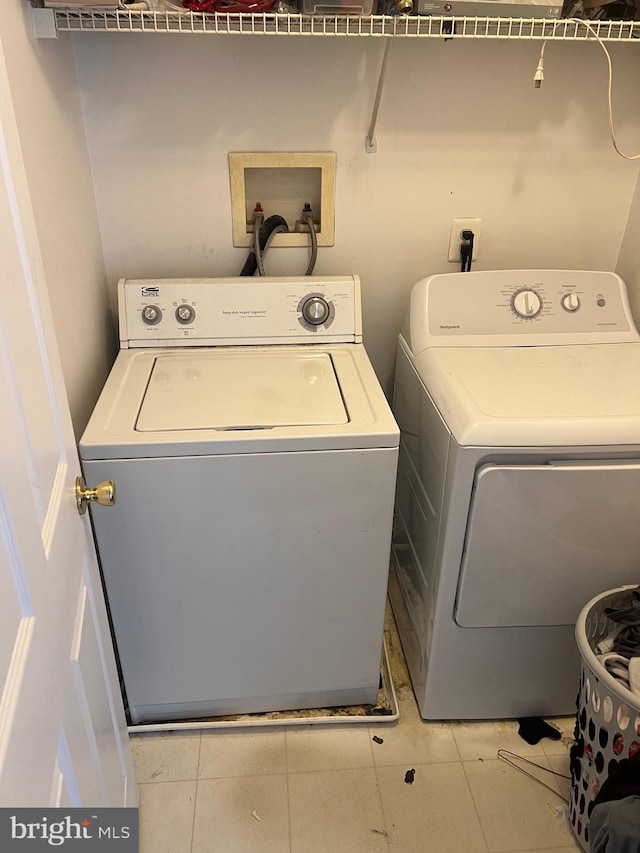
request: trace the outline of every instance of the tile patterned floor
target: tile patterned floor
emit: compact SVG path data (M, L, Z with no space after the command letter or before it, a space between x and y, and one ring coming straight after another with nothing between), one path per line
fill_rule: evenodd
M556 772L567 773L573 719L555 720L564 733L561 741L544 740L532 747L518 736L516 722L474 723L426 723L421 720L405 674L392 662L400 709L400 721L391 724L302 726L275 729L219 730L133 735L132 740L140 797L141 853L376 853L386 851L405 853L564 853L580 850L567 826L562 798L497 759L497 749L505 748ZM568 783L534 767L533 772L558 791L566 794ZM407 769L416 770L412 785L404 781Z

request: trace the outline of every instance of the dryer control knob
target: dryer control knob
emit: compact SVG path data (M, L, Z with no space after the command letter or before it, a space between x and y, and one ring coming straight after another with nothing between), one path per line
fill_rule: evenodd
M302 307L302 315L305 321L311 325L318 326L326 322L329 316L330 312L329 306L327 302L323 297L317 296L313 296L308 299Z
M142 310L142 318L145 324L150 325L156 325L162 320L162 311L157 305L147 305Z
M538 315L542 308L542 301L539 295L533 290L526 288L515 293L513 297L512 303L514 311L518 316L525 318L532 318Z
M574 312L579 309L581 304L579 296L576 293L572 292L564 295L561 299L561 304L564 309L569 312Z

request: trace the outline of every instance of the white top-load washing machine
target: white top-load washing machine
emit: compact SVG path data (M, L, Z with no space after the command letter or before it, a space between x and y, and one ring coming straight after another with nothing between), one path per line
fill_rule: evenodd
M118 285L121 349L79 446L86 481L114 480L117 496L115 507L97 507L92 518L132 723L331 705L375 703L378 691L399 433L362 344L359 279L334 277L201 280L123 280Z
M574 640L574 625L580 609L593 595L621 584L640 582L640 339L630 313L625 285L617 275L604 272L520 270L434 275L413 287L407 320L399 339L394 406L401 433L390 593L419 706L425 719L502 718L573 713L579 682L579 659Z

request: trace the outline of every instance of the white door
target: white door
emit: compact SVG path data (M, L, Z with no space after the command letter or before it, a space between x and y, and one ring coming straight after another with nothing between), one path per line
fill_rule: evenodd
M33 218L7 80L4 58L0 51L0 690L0 806L135 806L136 794L126 724L88 517L79 517L74 500L74 486L79 466L53 332ZM82 345L78 342L78 357L82 358Z

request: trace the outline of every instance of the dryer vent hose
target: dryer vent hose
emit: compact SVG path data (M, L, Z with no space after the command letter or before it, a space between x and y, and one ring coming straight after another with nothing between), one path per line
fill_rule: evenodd
M260 227L259 236L259 245L261 253L265 251L271 238L277 233L283 231L287 233L289 229L286 221L281 215L272 215L267 218ZM258 261L254 250L251 250L240 273L240 276L253 276L258 266Z

